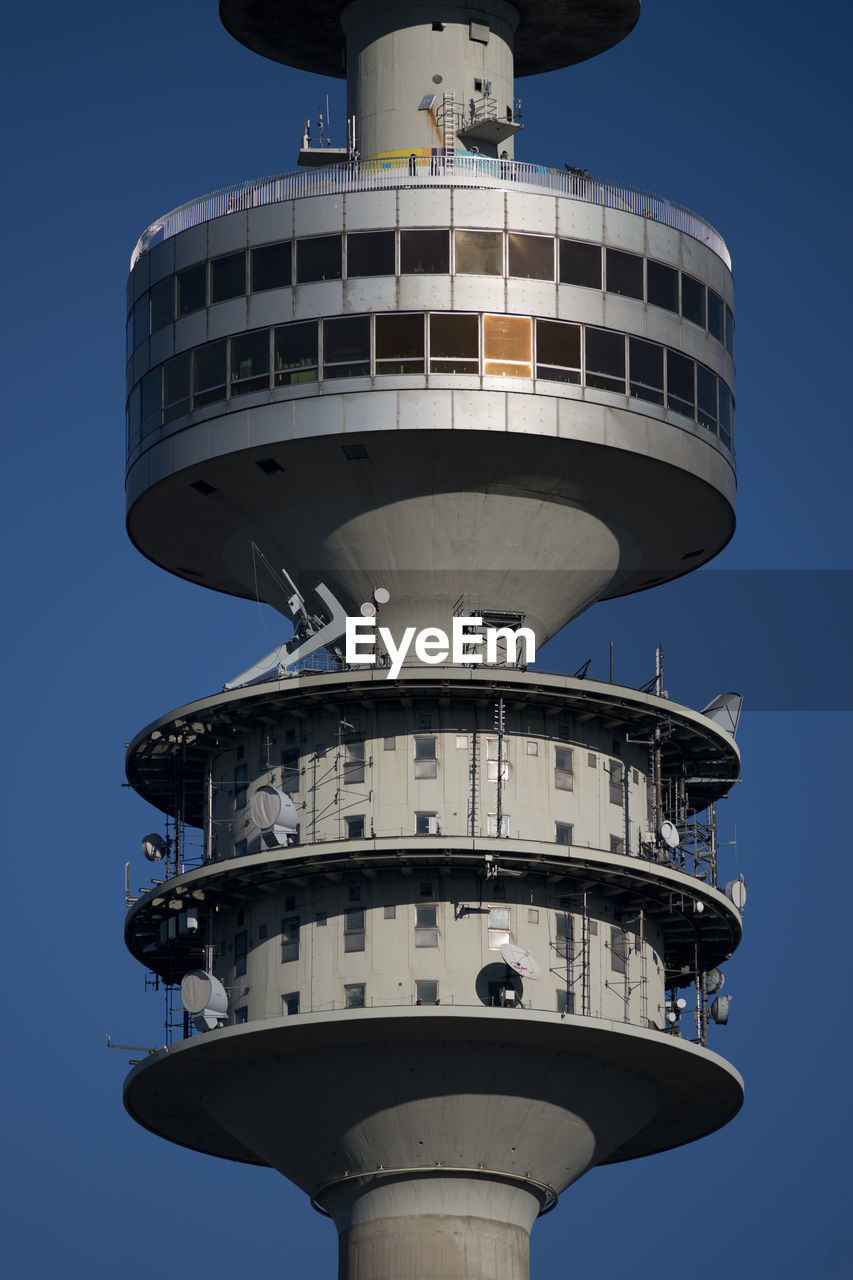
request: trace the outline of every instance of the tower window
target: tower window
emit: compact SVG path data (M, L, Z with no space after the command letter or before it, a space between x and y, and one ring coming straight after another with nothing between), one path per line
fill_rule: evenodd
M281 960L283 964L298 960L299 954L300 920L299 915L282 919L281 925L282 949Z
M560 845L569 846L573 844L573 828L571 824L561 823L556 823L555 828L555 842Z
M347 277L391 276L395 275L395 233L389 230L347 234Z
M589 387L625 393L625 337L621 334L588 326L586 330L586 382Z
M234 946L234 974L235 978L240 977L245 975L247 971L248 931L242 930L235 935Z
M377 375L387 375L424 372L424 315L420 314L391 313L377 315L375 319L375 354Z
M343 780L345 786L363 783L365 778L364 747L364 741L344 744L345 757L343 769Z
M488 946L490 950L498 950L503 945L511 940L510 925L510 908L502 906L489 909L488 921Z
M421 1005L435 1005L439 1004L438 983L436 980L418 980L415 984L415 990L416 1004Z
M709 333L720 343L724 343L724 304L722 299L713 289L707 288L707 323ZM153 328L153 301L154 291L152 288L152 330Z
M318 327L317 320L277 327L274 333L274 365L276 386L287 386L318 380Z
M556 994L556 1004L557 1012L561 1014L573 1014L575 1010L574 999L574 993L564 990L558 990Z
M210 264L210 302L215 303L245 295L246 291L246 253L241 251L213 259Z
M679 302L678 273L676 269L650 259L647 263L647 302L677 314L679 310Z
M456 230L454 234L455 260L455 270L457 274L503 275L503 236L501 232Z
M365 1005L365 984L359 983L357 984L346 984L344 988L346 1008L363 1008Z
M293 1016L299 1013L299 992L292 992L282 996L282 1013L286 1016Z
M226 389L226 343L224 339L196 349L193 354L193 408L198 408L225 399Z
M705 287L702 283L686 273L682 272L681 281L681 311L684 318L704 328L706 321L706 306Z
M479 320L477 315L441 312L432 312L429 317L430 349L430 373L479 373Z
M499 767L498 754L499 738L488 738L487 743L487 780L495 783L498 779ZM509 777L508 750L508 744L504 738L501 742L501 750L500 777L501 781L507 781Z
M364 908L346 908L344 924L344 952L363 952L365 948L365 913Z
M565 911L557 912L556 921L556 950L559 957L566 960L571 959L574 932L572 915Z
M415 814L416 820L416 834L421 835L435 835L439 834L437 813L433 812L419 812Z
M302 283L341 279L342 274L342 238L338 235L302 238L296 242L297 282Z
M436 743L435 737L417 737L415 742L414 777L418 779L431 779L437 777Z
M151 301L150 322L152 334L173 323L175 316L175 276L169 276L152 286L150 293Z
M678 352L667 349L667 405L669 409L693 418L695 409L694 376L694 362Z
M438 946L437 906L433 904L418 904L415 909L416 916L415 925L415 948L433 948Z
M400 230L400 274L448 274L450 267L449 240L449 230Z
M536 319L536 377L551 380L579 384L581 363L580 325L548 320Z
M507 376L528 378L532 376L532 322L530 318L518 316L485 315L483 319L484 349L484 373L489 376Z
M627 969L626 958L627 954L625 933L619 926L612 926L610 932L610 967L612 972L625 975Z
M191 352L185 352L167 361L164 366L164 423L169 423L189 412L189 399Z
M182 317L205 307L206 303L206 287L207 263L201 263L177 273L176 279L177 289L177 317Z
M488 835L494 837L508 837L510 833L510 816L502 813L500 821L500 831L498 828L498 818L496 813L491 813L487 815L488 819Z
M639 399L662 406L664 402L663 347L631 336L629 340L630 378L629 394Z
M599 245L570 240L560 239L559 244L559 282L579 286L601 289L601 250Z
M267 390L269 386L270 352L270 334L268 328L251 333L236 336L231 339L231 395L235 396L259 390Z
M324 379L367 375L370 371L370 319L368 315L358 316L347 316L325 319L323 327L323 375Z
M251 259L251 288L254 293L271 289L292 286L292 245L290 240L265 246L252 250Z
M624 796L625 768L621 761L612 761L610 765L609 776L609 784L610 802L617 805L624 806Z
M697 418L700 425L716 434L717 428L717 380L713 372L701 364L696 364Z
M295 747L287 747L281 750L281 789L288 794L293 794L299 791L299 750Z
M564 790L573 791L573 756L572 749L563 747L555 747L555 788Z
M234 773L234 805L235 811L244 807L246 803L248 786L247 776L247 764L241 764L236 767Z
M616 249L606 248L606 286L607 292L642 300L644 293L643 283L644 263L642 256Z
M365 832L365 822L364 815L360 815L345 818L347 839L363 839Z
M554 255L554 238L550 237L518 233L508 233L508 274L513 277L553 281L555 272Z

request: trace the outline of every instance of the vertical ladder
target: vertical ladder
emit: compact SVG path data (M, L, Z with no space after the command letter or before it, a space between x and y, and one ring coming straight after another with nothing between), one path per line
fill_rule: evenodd
M442 131L444 150L444 162L445 170L452 170L455 162L455 144L457 127L455 93L444 92L437 119Z

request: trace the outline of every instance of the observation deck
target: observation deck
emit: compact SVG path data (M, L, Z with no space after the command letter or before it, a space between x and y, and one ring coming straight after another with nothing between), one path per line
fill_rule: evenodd
M723 237L707 220L680 204L650 190L566 169L554 169L543 165L464 154L425 156L401 156L330 165L237 182L187 202L154 221L140 236L131 255L130 270L154 246L186 230L231 213L316 196L413 188L471 188L493 191L502 189L548 195L635 214L682 232L710 248L730 270L731 258Z

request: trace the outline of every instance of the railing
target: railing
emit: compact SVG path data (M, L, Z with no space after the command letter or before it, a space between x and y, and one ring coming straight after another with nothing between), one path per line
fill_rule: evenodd
M650 218L701 241L730 267L731 261L725 242L712 226L685 207L647 190L592 177L581 171L556 170L521 162L458 154L454 156L405 157L322 166L236 184L190 201L150 225L138 240L131 257L131 271L142 256L159 243L203 222L242 210L306 197L396 188L450 186L521 189L581 201Z

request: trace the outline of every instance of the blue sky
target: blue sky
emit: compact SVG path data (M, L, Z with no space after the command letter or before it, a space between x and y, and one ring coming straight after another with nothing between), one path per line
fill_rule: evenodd
M314 1280L335 1275L335 1232L278 1175L209 1160L153 1138L126 1118L120 1099L127 1054L105 1050L104 1033L131 1045L161 1042L162 1005L122 946L123 866L131 858L135 885L149 878L137 848L152 815L123 785L123 744L158 713L214 690L269 647L256 609L172 579L137 555L123 535L124 285L130 251L144 226L172 206L229 182L293 168L303 122L331 94L340 139L343 89L255 58L221 29L214 0L150 0L144 9L93 0L83 8L48 0L8 13L3 77L6 191L0 210L6 288L3 507L7 522L7 622L4 630L6 823L4 905L7 966L3 1095L8 1107L4 1242L17 1280L53 1275L146 1277L164 1267L221 1276L264 1268ZM645 1280L664 1266L687 1267L694 1278L848 1276L853 1260L849 1207L849 965L850 839L844 797L850 789L850 424L843 398L850 348L848 6L723 0L712 6L648 0L639 27L623 45L588 65L518 84L526 120L519 158L580 168L656 190L697 210L723 231L733 255L737 293L739 532L709 572L636 599L598 606L551 643L545 665L572 672L592 655L592 674L606 676L608 640L615 640L617 678L640 684L652 674L654 644L664 642L670 695L698 707L723 688L740 688L747 700L739 734L745 777L723 808L724 838L738 837L727 868L747 877L746 940L727 973L733 1016L713 1042L746 1076L747 1107L727 1130L683 1150L588 1175L533 1232L533 1280L608 1266Z

